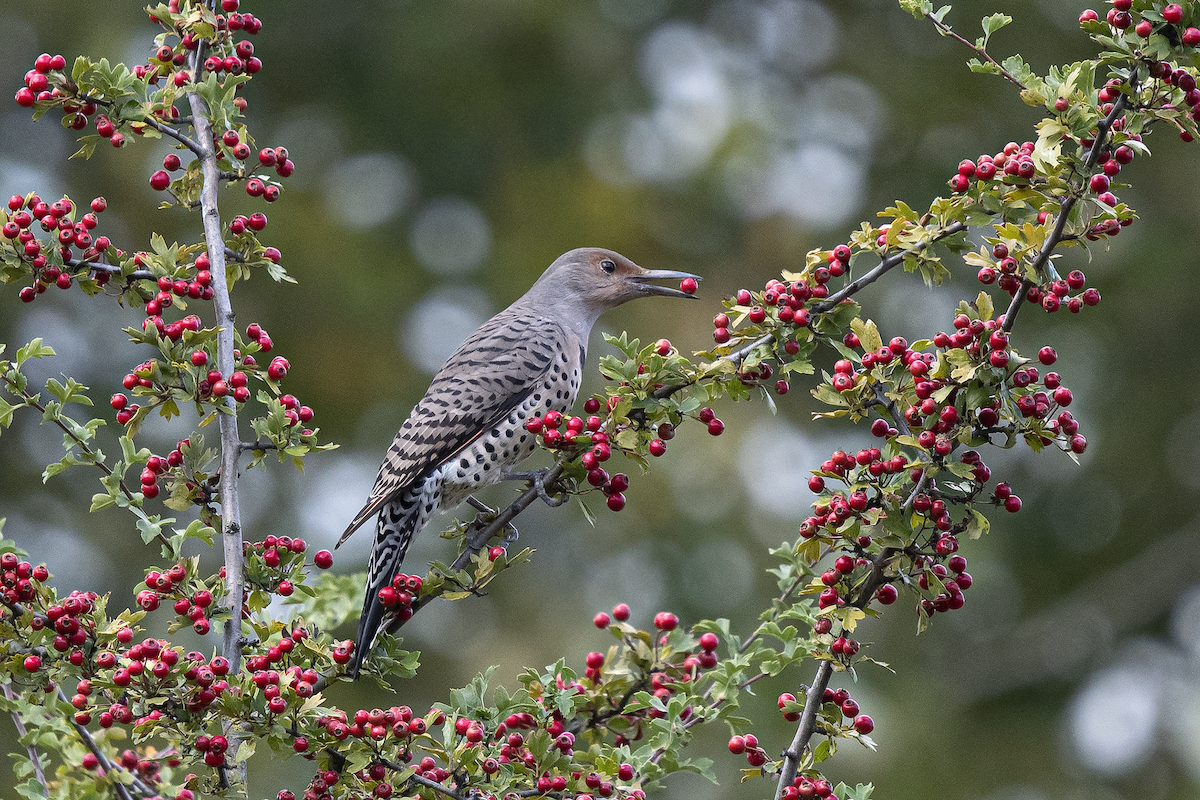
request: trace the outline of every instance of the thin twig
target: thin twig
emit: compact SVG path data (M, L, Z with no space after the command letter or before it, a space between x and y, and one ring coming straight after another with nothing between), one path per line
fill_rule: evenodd
M940 33L958 41L971 49L989 63L996 67L1002 76L1023 90L1027 89L1026 85L1014 76L981 47L959 35L948 25L940 21L931 13L926 12L925 16L937 27Z
M27 751L37 782L42 786L44 796L49 797L50 792L40 760L40 755L34 744L30 743L27 747ZM13 710L11 715L18 737L22 738L26 736L27 730L18 712ZM2 686L5 698L11 702L16 700L16 696L8 682Z
M174 139L182 144L199 157L203 155L202 148L200 144L172 126L160 122L151 115L147 115L142 121L164 135ZM199 126L196 127L199 135Z
M95 452L69 428L65 425L60 417L56 416L51 420L74 441L84 454L90 456L90 460L85 462L93 465L100 469L107 476L112 476L114 473L108 465L98 459ZM13 393L22 398L27 405L41 412L45 418L46 408L35 400L26 390L18 388L14 382L4 376L4 380L12 389ZM118 479L118 485L122 493L131 503L135 503L135 498L123 481ZM162 545L170 546L169 541L163 534L159 533L155 537Z
M843 300L853 295L882 276L892 269L903 264L905 257L925 249L943 239L967 229L967 224L960 222L954 222L912 247L892 254L881 260L881 262L866 273L847 284L820 303L813 306L813 313L823 313L833 308Z

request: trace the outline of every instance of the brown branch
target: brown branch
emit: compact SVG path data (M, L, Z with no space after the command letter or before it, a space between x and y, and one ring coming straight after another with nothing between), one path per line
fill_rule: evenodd
M985 60L997 68L1002 76L1023 90L1028 88L1025 84L1015 77L989 54L984 47L979 46L958 34L948 25L940 21L931 13L927 12L925 16L934 24L942 35L952 38L968 47Z

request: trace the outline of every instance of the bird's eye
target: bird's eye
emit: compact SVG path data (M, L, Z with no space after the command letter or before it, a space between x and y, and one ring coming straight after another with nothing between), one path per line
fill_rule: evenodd
M600 262L600 266L606 273L611 274L615 272L616 264L612 260L606 259Z

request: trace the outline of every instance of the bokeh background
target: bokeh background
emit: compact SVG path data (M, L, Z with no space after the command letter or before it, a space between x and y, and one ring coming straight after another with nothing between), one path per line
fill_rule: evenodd
M644 301L608 314L599 327L702 350L721 297L800 263L807 249L831 246L898 197L917 207L944 191L957 162L1029 138L1039 116L1003 81L967 71L968 52L882 0L460 0L346 3L264 0L244 5L266 23L255 44L265 68L248 87L250 129L260 146L287 145L298 168L269 214L266 242L280 247L296 287L257 279L235 295L240 324L259 321L294 367L286 382L340 449L311 459L302 476L284 464L246 474L243 510L248 535L289 534L329 547L368 491L384 447L438 365L474 326L518 296L556 255L579 244L614 247L646 266L703 273L701 302ZM1149 139L1155 155L1126 169L1135 187L1119 193L1142 217L1105 248L1067 256L1105 295L1101 305L1077 317L1025 310L1013 341L1022 351L1053 343L1090 447L1078 467L1059 453L995 452L984 457L1026 500L1023 512L995 519L991 534L964 547L976 582L965 606L917 638L915 619L899 607L861 631L872 655L897 671L864 668L851 691L877 723L878 753L847 745L829 765L833 778L877 784L877 797L1004 800L1192 798L1200 792L1200 593L1194 504L1200 491L1196 242L1200 151L1164 129ZM813 403L801 381L772 417L760 402L717 409L729 426L722 438L682 434L650 476L634 475L628 507L589 526L575 505L524 514L521 543L538 550L532 565L513 572L486 598L430 608L405 629L409 646L423 651L423 672L393 696L339 686L330 695L342 704L427 706L493 663L508 686L520 670L609 645L590 617L625 600L643 625L662 608L692 620L726 615L746 629L772 592L767 548L793 537L810 499L803 478L836 447L861 448L869 433L810 420ZM0 510L6 535L49 564L61 587L111 591L130 602L143 565L155 559L120 513L83 514L96 477L81 469L41 484L41 467L58 457L61 435L26 414L0 440ZM23 109L0 103L0 192L109 198L101 229L127 250L143 247L152 229L183 242L197 239L198 217L176 210L158 213L147 179L168 148L150 142L68 163L73 138L50 117L35 125ZM61 354L38 373L75 375L102 402L143 355L116 332L139 315L55 290L26 307L11 286L0 298L0 339L11 348L40 335ZM88 53L132 64L146 57L154 32L137 2L2 3L0 7L0 83L14 92L38 52ZM997 55L1019 52L1038 70L1090 55L1076 0L958 2L950 19L973 39L981 15L1002 9L1018 20L992 40ZM979 291L970 270L957 269L952 284L931 291L910 275L892 275L859 296L886 335L926 336L947 326L956 301ZM737 785L741 760L722 751L726 732L713 729L693 749L716 759L722 786L678 775L661 798L749 798L770 794L766 782ZM770 751L791 738L773 699L812 676L794 671L765 686L746 708ZM304 782L283 759L251 786L255 797ZM414 566L453 555L430 530L409 554ZM370 534L360 534L338 555L337 570L363 569ZM225 213L262 210L238 188L221 195ZM153 443L172 445L183 429L159 423L146 426ZM503 503L513 488L496 487L485 498ZM597 335L590 358L607 350Z

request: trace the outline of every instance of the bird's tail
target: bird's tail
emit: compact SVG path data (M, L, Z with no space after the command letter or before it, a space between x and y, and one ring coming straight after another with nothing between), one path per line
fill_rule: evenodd
M414 536L423 525L435 506L419 494L406 493L381 508L377 524L375 540L368 566L366 593L355 641L355 649L348 673L352 679L356 679L363 663L373 647L377 637L387 626L387 610L379 599L379 590L392 584L394 577L398 574L407 550Z

